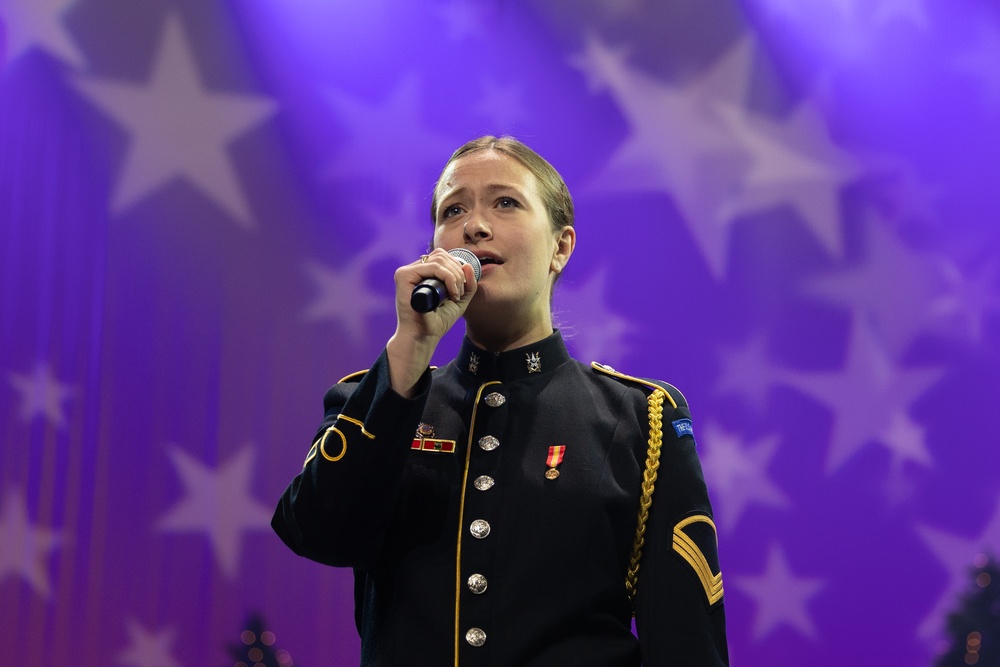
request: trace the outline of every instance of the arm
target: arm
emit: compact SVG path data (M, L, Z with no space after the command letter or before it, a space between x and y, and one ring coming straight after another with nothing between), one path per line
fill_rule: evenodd
M395 503L395 493L430 386L430 372L427 368L415 385L414 398L405 398L392 389L387 353L383 353L359 383L347 382L339 383L329 390L324 401L325 416L307 456L305 465L284 492L272 520L272 528L296 554L331 565L365 567L376 558Z
M718 556L717 538L709 499L696 449L693 435L684 432L684 422L680 423L680 435L674 425L677 420L690 419L690 414L680 393L672 393L678 408L665 401L662 422L663 442L652 505L650 509L638 579L636 602L636 625L645 667L724 666L729 664L726 635L722 580Z

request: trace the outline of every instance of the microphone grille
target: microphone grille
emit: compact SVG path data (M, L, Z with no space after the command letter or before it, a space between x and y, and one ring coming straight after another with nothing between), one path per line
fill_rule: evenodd
M473 269L476 281L478 282L481 276L481 272L482 270L480 261L473 253L466 249L462 248L455 248L448 251L448 253L463 263L471 265Z

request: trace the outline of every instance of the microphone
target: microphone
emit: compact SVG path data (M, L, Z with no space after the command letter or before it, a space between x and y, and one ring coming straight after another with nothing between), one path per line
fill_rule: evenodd
M443 300L447 299L448 292L444 284L436 278L427 278L420 282L413 290L411 294L411 306L416 312L425 313L435 310ZM473 269L476 282L481 278L481 264L478 258L471 252L463 248L455 248L447 252L462 264L470 264Z

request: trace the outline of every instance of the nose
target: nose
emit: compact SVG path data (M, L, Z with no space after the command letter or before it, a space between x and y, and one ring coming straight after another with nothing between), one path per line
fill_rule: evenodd
M490 226L482 215L475 215L466 221L463 227L463 232L466 242L476 242L492 239L492 234Z

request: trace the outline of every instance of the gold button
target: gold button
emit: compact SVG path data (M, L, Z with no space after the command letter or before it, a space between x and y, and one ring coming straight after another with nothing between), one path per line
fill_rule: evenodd
M493 392L485 396L484 400L489 407L495 408L500 406L505 403L506 399L501 393L497 392Z
M489 490L493 486L495 482L493 478L487 475L483 475L478 477L474 480L474 485L477 490L484 491Z
M489 535L491 529L490 524L485 520L479 519L472 522L470 526L470 531L473 537L479 539L483 539Z
M499 440L495 437L491 435L487 435L479 439L478 443L481 448L486 451L491 451L497 448L500 444Z
M467 581L467 586L471 592L477 595L484 593L486 591L488 584L486 577L477 573L470 576Z
M475 627L468 629L466 636L466 640L472 647L480 647L484 645L486 640L486 634L482 629Z

